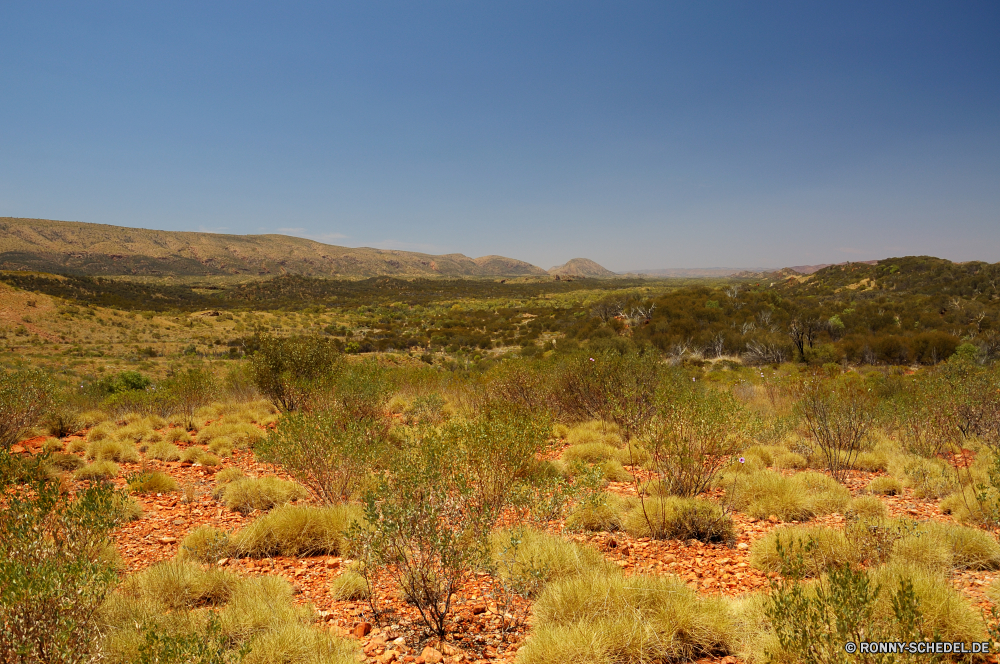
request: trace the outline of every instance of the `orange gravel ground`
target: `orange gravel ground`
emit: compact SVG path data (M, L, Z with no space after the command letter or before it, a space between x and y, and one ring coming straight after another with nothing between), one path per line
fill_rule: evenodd
M444 654L444 662L509 662L515 659L518 644L526 637L529 625L522 625L501 642L499 613L490 593L491 579L482 572L468 581L457 595L453 630L446 643L427 637L416 610L399 599L398 591L386 585L380 594L388 614L381 627L373 626L367 602L333 601L327 586L351 560L326 555L306 558L228 559L222 563L226 569L244 575L280 575L292 583L299 602L312 604L329 629L359 640L368 662L411 662L423 664L422 650L429 645ZM691 541L636 539L625 533L562 533L562 521L551 521L548 529L568 539L595 548L627 574L676 574L702 594L738 595L767 588L769 580L766 574L749 567L749 550L754 541L783 524L777 520L756 520L737 512L733 516L738 538L735 547ZM115 534L115 542L130 574L175 556L181 541L193 529L206 524L230 531L238 530L258 516L231 512L211 496L216 471L235 466L250 476L276 475L288 480L290 476L270 464L256 462L251 451L237 450L215 468L153 460L146 461L147 470L162 470L176 479L181 487L190 482L195 488L194 502L186 504L183 491L135 497L145 512L143 517L120 528ZM900 496L878 496L887 505L890 515L920 520L950 520L933 500L915 499L907 488ZM983 593L999 573L995 571L963 571L950 574L953 586L968 597L977 608L988 611L991 604ZM853 472L845 483L855 497L879 473ZM45 437L22 441L12 451L37 454ZM809 523L842 528L844 516L833 514L813 519ZM629 483L610 483L608 491L635 495L635 487ZM124 476L139 469L139 464L123 463L121 476L113 481L122 488L125 484ZM700 659L701 663L736 664L740 659L731 656ZM78 435L65 438L67 442L83 438ZM182 449L192 444L176 443Z

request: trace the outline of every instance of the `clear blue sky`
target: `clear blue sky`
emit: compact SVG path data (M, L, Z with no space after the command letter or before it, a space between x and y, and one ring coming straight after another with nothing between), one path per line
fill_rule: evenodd
M0 215L62 219L164 229L239 233L284 232L344 245L514 256L547 268L576 256L588 256L614 270L667 267L774 266L923 254L1000 262L1000 2L986 2L511 2L65 2L6 2L0 3Z

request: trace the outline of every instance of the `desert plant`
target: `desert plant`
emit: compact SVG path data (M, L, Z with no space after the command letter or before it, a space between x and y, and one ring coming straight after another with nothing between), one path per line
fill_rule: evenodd
M317 337L280 338L265 334L258 334L253 343L258 349L250 356L248 372L251 380L260 392L270 399L275 406L285 411L293 411L299 408L308 394L333 373L341 360L335 346L329 339Z
M889 495L899 495L902 491L902 483L897 479L890 476L880 476L871 480L866 488L867 492L874 494Z
M876 409L872 392L859 382L852 380L835 381L813 377L802 384L797 408L806 426L820 450L832 476L839 481L843 479L847 470L853 467L856 458L874 425Z
M119 523L120 511L115 507L120 494L107 483L95 483L70 495L60 488L59 483L31 477L25 491L12 490L12 460L0 450L0 476L6 504L0 512L0 660L7 662L88 662L95 647L93 636L96 625L96 611L116 581L116 563L100 554L108 545L110 532Z
M325 410L311 413L297 412L287 414L279 422L277 428L258 444L256 452L263 459L278 463L322 501L331 505L344 500L354 493L360 481L368 472L385 447L387 428L384 417L356 419L341 411Z
M627 442L639 435L656 409L656 392L661 380L661 370L657 353L651 349L633 349L622 352L611 350L598 351L591 355L577 355L566 361L558 373L555 391L556 403L565 416L576 419L589 419L616 423Z
M182 560L193 560L205 563L214 563L229 555L230 547L230 539L228 533L210 526L199 526L188 534L181 542L178 553L178 558Z
M295 483L271 476L260 478L247 478L237 479L224 485L224 489L221 493L221 499L230 510L248 514L256 510L265 511L277 506L307 497L307 493L303 487Z
M151 445L147 448L146 453L147 458L168 461L176 461L181 459L181 453L179 448L174 444L166 442L159 442Z
M397 453L391 471L380 478L375 488L366 494L365 515L370 531L356 529L354 535L359 548L371 552L372 561L392 575L409 601L413 603L427 627L440 636L445 635L455 593L485 557L487 548L486 536L494 516L481 510L472 486L456 461L453 447L435 430L425 430L410 447Z
M187 429L194 428L194 413L197 408L210 402L218 392L217 382L211 371L203 368L190 368L185 371L176 373L163 383L162 388L174 404L178 412L184 416L184 423Z
M142 494L155 493L165 493L177 491L178 487L176 480L161 471L154 471L150 472L141 472L130 475L127 479L127 484L128 490L132 493Z
M7 450L16 442L24 431L38 423L52 402L55 389L51 379L41 370L34 369L15 371L0 370L0 449Z
M535 606L535 621L532 634L518 653L518 659L525 664L554 664L571 661L639 663L659 661L689 661L697 657L728 654L733 651L736 641L734 618L725 600L718 598L701 598L676 577L633 576L627 577L614 573L598 573L572 577L550 583L542 592Z
M119 466L110 460L101 460L94 462L76 470L74 473L74 477L79 480L87 480L96 481L107 480L115 477L119 474L120 470Z
M236 556L258 558L276 555L291 556L300 556L324 554L333 555L344 555L348 550L347 532L353 523L361 518L361 510L354 505L340 505L329 507L313 507L286 505L275 509L258 518L231 536L232 553Z
M707 489L720 469L731 461L736 452L744 448L748 437L752 435L753 419L739 400L728 393L696 386L681 380L675 380L659 394L659 407L656 427L647 445L652 457L651 465L668 494L686 497L695 496Z
M645 511L640 507L635 507L624 517L624 529L634 536L661 539L697 540L707 542L719 542L732 545L735 541L736 535L731 516L718 505L708 500L670 496L646 501Z

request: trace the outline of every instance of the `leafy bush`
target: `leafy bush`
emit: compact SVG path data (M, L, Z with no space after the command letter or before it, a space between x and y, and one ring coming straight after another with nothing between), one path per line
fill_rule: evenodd
M673 495L688 497L696 496L711 486L717 472L729 462L737 451L743 449L752 430L752 420L742 403L731 394L697 386L682 380L675 380L659 396L658 424L647 445L652 456L651 466L667 492Z
M572 357L563 364L556 378L555 399L559 409L567 417L578 420L596 420L616 423L627 442L640 434L656 409L655 396L662 376L657 352L634 350L621 351L613 350L596 351L591 355L582 354Z
M353 505L341 505L329 507L311 507L286 505L275 509L255 520L231 536L232 554L239 557L263 558L276 555L289 556L303 556L324 554L333 555L344 555L348 550L347 531L353 523L361 518L361 511Z
M297 410L322 381L330 377L340 362L339 354L333 342L328 339L317 337L280 338L264 334L256 337L253 344L259 349L250 356L248 372L251 380L260 392L273 402L275 406L285 411Z
M256 452L264 460L278 463L322 501L332 504L345 500L355 492L360 481L368 474L385 447L387 427L383 417L376 419L356 419L343 412L325 410L311 413L297 412L287 414L280 420L276 429L258 444Z
M370 530L356 528L354 534L356 545L362 552L370 569L383 568L396 580L406 598L413 603L427 627L440 636L444 636L456 589L486 557L486 537L496 516L484 510L458 460L453 446L434 430L426 430L410 447L395 454L393 467L365 497L365 514Z
M196 409L211 402L218 392L218 386L215 377L209 370L201 368L190 368L186 371L177 373L164 382L162 388L176 408L184 416L186 428L194 428L194 413Z
M836 480L843 480L846 471L854 466L857 456L875 423L875 404L873 394L858 381L850 380L833 381L813 378L803 383L797 408L805 424L820 450L831 474Z
M265 511L292 501L306 498L308 494L303 487L293 482L286 481L272 476L260 478L244 478L236 480L224 485L224 489L221 493L221 499L229 509L245 514L258 510Z
M38 423L52 402L55 389L51 380L43 371L37 370L6 371L0 368L0 450L8 450L17 441L24 431Z
M116 506L119 493L107 484L97 483L79 490L72 496L62 491L57 482L29 478L28 491L12 490L13 462L4 452L0 452L0 476L6 505L0 512L0 660L7 662L88 662L95 647L96 610L116 581L116 563L99 554L108 546L110 531L118 525L120 513Z
M535 621L532 633L518 653L518 659L525 664L559 664L571 661L634 664L657 661L689 661L701 656L724 655L732 652L736 641L733 616L725 600L718 598L701 598L676 577L624 576L617 574L588 574L553 582L544 589L535 606Z

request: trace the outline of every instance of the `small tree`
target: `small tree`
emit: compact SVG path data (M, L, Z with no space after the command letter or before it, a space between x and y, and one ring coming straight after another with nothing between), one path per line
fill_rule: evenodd
M355 492L360 481L367 476L384 449L387 428L384 419L354 419L332 409L308 413L298 412L289 413L282 417L275 430L257 444L255 451L262 460L278 463L321 500L330 504L346 500Z
M608 421L616 423L627 441L641 433L655 411L655 395L661 379L660 357L652 348L621 351L607 350L589 355L577 355L565 363L559 375L556 399L563 413L573 418Z
M331 340L319 337L278 338L264 333L255 337L253 344L257 349L249 358L249 374L256 387L280 409L288 412L301 408L311 393L321 387L332 375L340 361L339 353Z
M173 401L176 406L185 417L187 429L193 428L194 412L200 407L212 401L218 391L217 381L211 371L203 368L191 368L186 371L177 373L165 382L163 387L169 400Z
M843 480L847 470L853 467L854 462L875 423L876 405L872 393L860 381L848 379L834 381L815 377L805 381L800 388L797 408L811 435L816 442L833 477L839 481Z
M405 596L417 609L425 625L441 638L448 632L447 622L456 592L486 558L490 515L479 509L472 484L462 471L453 447L436 431L429 429L422 432L415 444L394 457L396 461L366 498L365 517L371 528L365 542L372 563L385 570L397 581Z
M51 404L55 390L52 380L43 372L37 369L16 371L4 371L0 368L0 449L7 451L27 429L38 423Z

